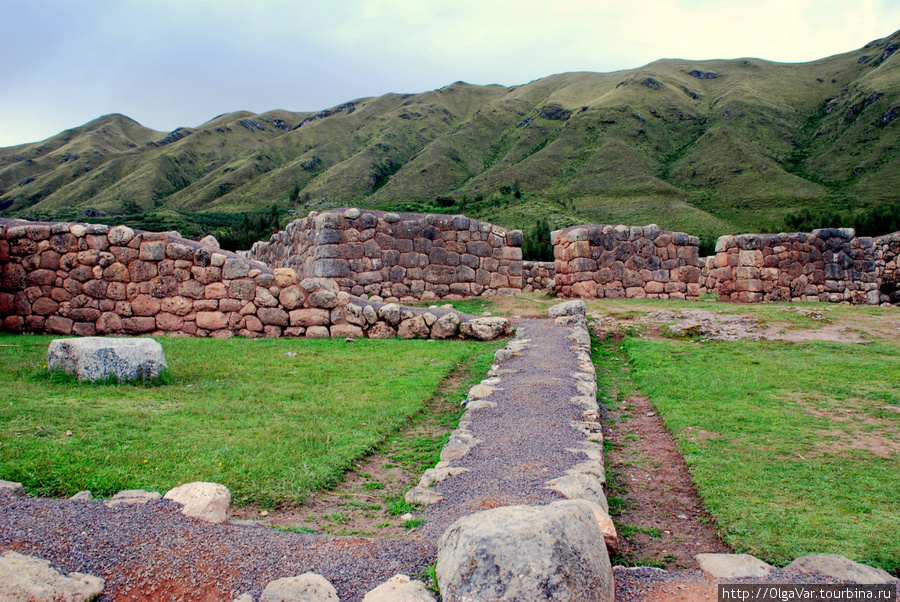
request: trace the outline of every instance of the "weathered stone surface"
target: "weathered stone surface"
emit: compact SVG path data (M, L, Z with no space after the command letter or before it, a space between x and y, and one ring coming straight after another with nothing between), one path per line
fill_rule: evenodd
M431 337L438 339L445 339L454 337L458 333L460 321L457 313L449 312L436 320L431 328Z
M110 244L116 246L125 246L134 238L135 234L131 228L123 225L119 225L110 229L107 234L108 239Z
M592 474L579 473L575 474L568 474L551 480L546 483L546 488L559 493L569 499L583 499L596 503L608 513L609 509L603 486L605 481Z
M397 332L398 336L405 339L420 338L429 338L430 331L422 314L412 318L404 320L400 323Z
M121 504L141 504L163 498L158 492L152 492L144 490L123 490L103 503L108 507L112 507Z
M110 376L114 376L122 381L153 378L158 378L167 367L162 348L157 341L147 338L134 339L117 338L86 337L78 339L55 339L50 344L47 363L50 371L61 371L72 375L79 380L102 380Z
M338 602L337 590L322 576L314 573L305 573L299 576L278 579L269 583L263 591L258 602Z
M751 577L766 577L774 567L748 554L696 554L695 558L699 565L700 569L716 577L727 579L733 579Z
M198 311L196 317L196 323L199 328L212 331L222 329L228 327L228 318L223 312L215 311Z
M835 554L811 554L796 559L785 568L791 570L796 570L806 573L862 584L877 584L890 582L894 579L890 574L883 570L852 561L843 556Z
M401 312L400 307L396 304L391 303L383 306L377 311L379 317L385 321L391 326L395 327L400 324L401 316Z
M183 505L182 513L188 516L198 518L207 522L221 523L226 520L231 498L230 491L224 485L207 482L193 482L169 490L164 497L179 503Z
M4 494L11 497L25 497L25 492L22 484L18 482L7 481L5 480L0 480L0 494Z
M469 391L467 395L467 399L471 401L482 399L489 397L496 389L492 387L481 384L477 384L472 387Z
M95 576L74 572L65 576L53 569L48 561L10 551L0 554L0 601L5 602L27 601L32 602L78 602L94 600L101 593L105 585L105 581Z
M386 339L395 337L398 333L386 323L381 321L379 321L370 327L366 334L367 334L368 338L377 339Z
M475 600L586 600L613 601L615 596L613 574L602 533L591 511L580 504L557 503L544 506L508 506L471 514L458 520L445 532L440 541L436 571L443 601Z
M443 499L443 495L431 488L425 488L417 486L410 489L404 496L406 503L411 504L417 504L425 506L435 504L439 502Z
M564 316L586 315L586 306L584 300L578 299L556 304L550 307L548 311L549 316L553 318Z
M420 581L412 580L406 575L398 574L364 595L363 602L435 602L436 598L430 590Z
M511 334L511 329L507 318L493 317L488 318L478 318L461 323L460 328L460 332L466 336L483 340L493 340L503 336L507 336Z
M199 242L204 245L217 249L219 249L220 245L217 239L212 235L208 235L199 240Z

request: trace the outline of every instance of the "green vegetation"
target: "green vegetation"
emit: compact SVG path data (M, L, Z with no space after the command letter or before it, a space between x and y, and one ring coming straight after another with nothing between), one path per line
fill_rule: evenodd
M789 216L835 212L870 213L899 200L898 124L896 104L900 55L860 63L861 56L879 56L895 34L851 52L801 64L773 63L756 59L694 61L662 60L634 69L612 73L565 73L511 88L457 83L429 92L361 99L317 114L281 111L229 113L199 126L168 133L152 131L121 115L106 116L38 143L0 150L0 211L3 215L36 219L84 219L142 222L147 229L234 233L234 245L247 247L248 237L264 235L269 226L244 217L277 205L281 226L293 210L298 217L311 210L350 206L465 214L529 232L543 219L552 230L577 223L651 223L700 236L707 250L719 235L780 229ZM204 226L200 215L236 215L230 223ZM689 74L696 69L717 74L716 79L699 79Z
M495 345L460 341L357 340L352 346L337 340L161 339L170 369L169 382L155 386L139 384L95 385L53 381L46 373L46 352L51 337L0 335L0 385L5 395L0 410L0 478L22 482L30 495L67 496L85 488L102 497L135 487L163 492L181 483L198 480L220 482L231 488L236 505L255 504L265 507L301 502L312 491L335 484L355 462L409 422L457 365L489 366ZM440 438L410 446L397 446L395 463L431 464L444 441ZM446 416L448 431L458 417L458 407ZM393 510L401 510L402 499L391 500Z
M737 342L697 344L685 341L627 338L622 344L631 362L631 379L650 397L678 444L709 512L716 518L723 537L737 552L748 552L779 566L807 553L837 553L896 573L900 568L900 545L894 535L900 528L900 503L896 494L900 483L897 460L900 449L900 394L895 387L900 370L900 346L895 342L877 342L866 345L833 343Z
M805 209L795 214L789 214L785 220L784 230L806 232L819 228L842 228L847 227L855 229L857 236L877 236L894 232L900 231L900 202L889 205L881 205L854 212L844 212L824 210L814 211Z

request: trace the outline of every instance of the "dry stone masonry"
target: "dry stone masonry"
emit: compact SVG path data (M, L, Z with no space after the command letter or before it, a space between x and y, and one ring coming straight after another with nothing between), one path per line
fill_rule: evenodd
M554 294L556 289L555 278L555 262L547 262L523 261L522 265L523 283L523 292L541 292L550 294Z
M778 301L784 302L815 301L874 305L900 303L900 291L897 255L900 251L900 232L875 238L856 237L853 229L819 229L809 233L752 234L720 237L717 244L716 255L705 259L705 285L708 290L716 290L720 299L741 302Z
M554 247L556 292L559 297L608 298L699 299L701 264L698 251L699 239L684 233L660 230L655 224L641 227L635 226L588 225L571 227L551 233L551 241Z
M503 318L473 318L444 308L431 309L411 308L353 297L329 278L298 278L294 268L272 268L211 246L180 238L176 233L137 232L124 226L31 223L21 224L0 220L0 318L3 330L88 336L114 334L204 336L222 338L238 335L249 337L290 337L449 338L459 337L490 338L509 334L509 323Z
M519 230L509 230L460 215L455 216L393 213L350 208L310 214L293 222L266 242L255 243L247 257L274 267L294 268L300 278L317 277L334 279L341 290L358 296L365 294L377 300L398 301L448 299L495 294L514 295L523 289L522 254L523 233Z

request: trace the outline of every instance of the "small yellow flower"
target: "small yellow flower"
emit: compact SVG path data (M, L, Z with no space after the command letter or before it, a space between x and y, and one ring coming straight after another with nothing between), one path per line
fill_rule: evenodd
M220 467L224 464L221 462L217 465Z
M144 460L143 463L148 463L148 460Z

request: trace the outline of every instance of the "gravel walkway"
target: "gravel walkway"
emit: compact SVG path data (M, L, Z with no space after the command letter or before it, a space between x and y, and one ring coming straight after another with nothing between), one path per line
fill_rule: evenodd
M524 349L501 364L498 389L487 398L497 406L469 410L464 417L472 417L468 428L479 442L461 458L452 462L452 466L469 469L435 485L434 489L445 497L442 502L428 508L426 522L420 530L424 537L437 539L456 520L465 515L491 508L518 504L541 505L564 499L561 495L543 488L548 480L562 476L567 469L586 459L584 455L566 451L584 441L584 435L571 426L572 419L580 419L583 408L572 403L571 398L579 395L572 376L577 369L573 343L565 338L573 331L572 327L555 325L552 320L533 320L518 329L516 338L524 344Z

